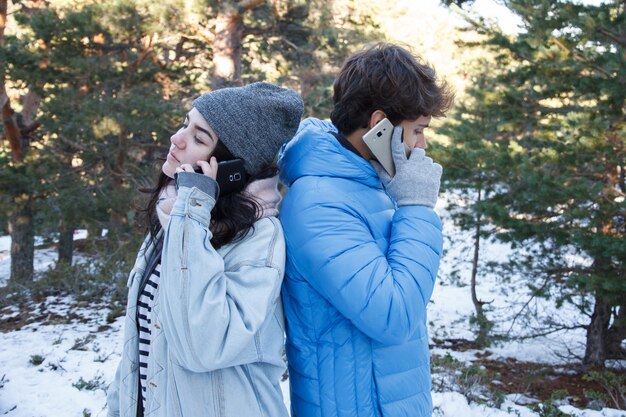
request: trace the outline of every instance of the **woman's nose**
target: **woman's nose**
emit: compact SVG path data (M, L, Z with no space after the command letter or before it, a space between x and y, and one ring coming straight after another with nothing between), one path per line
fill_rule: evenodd
M175 145L178 148L184 148L184 139L183 128L172 135L170 139L171 143Z

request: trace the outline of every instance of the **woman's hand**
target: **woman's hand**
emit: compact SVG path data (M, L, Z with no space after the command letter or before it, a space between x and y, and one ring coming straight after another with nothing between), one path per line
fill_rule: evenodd
M202 174L210 177L215 180L217 175L218 165L217 161L215 157L211 157L209 161L197 161L197 165L201 168ZM182 164L176 168L176 173L181 172L196 172L191 164Z

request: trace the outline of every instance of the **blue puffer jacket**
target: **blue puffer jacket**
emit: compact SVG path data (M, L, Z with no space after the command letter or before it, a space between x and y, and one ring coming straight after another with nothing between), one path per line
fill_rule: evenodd
M287 322L287 353L290 377L292 417L397 416L431 416L430 374L426 317L426 307L432 292L442 250L441 221L432 209L420 206L397 207L384 190L376 173L368 162L342 146L329 132L337 130L331 123L308 118L301 125L296 137L283 147L279 161L282 179L290 188L280 209L287 245L287 263L282 293Z

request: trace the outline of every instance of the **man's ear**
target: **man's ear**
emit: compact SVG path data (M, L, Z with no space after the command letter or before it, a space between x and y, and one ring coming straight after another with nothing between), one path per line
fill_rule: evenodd
M369 125L369 129L373 128L375 125L386 117L385 113L381 110L375 110L370 116Z

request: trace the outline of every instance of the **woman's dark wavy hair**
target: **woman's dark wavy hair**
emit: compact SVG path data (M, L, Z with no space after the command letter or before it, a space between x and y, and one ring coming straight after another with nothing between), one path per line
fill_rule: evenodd
M257 220L261 209L256 201L244 192L235 192L223 196L219 196L214 207L211 212L211 220L210 229L213 235L211 243L216 249L226 244L240 240L247 234ZM144 188L139 190L149 195L149 200L145 207L141 210L146 228L146 232L155 242L161 227L156 210L157 201L162 190L173 180L160 171L156 186L152 188ZM218 141L216 148L212 155L219 161L231 160L235 158L222 142ZM278 168L274 165L269 165L253 176L248 179L247 183L260 179L272 177L278 173Z
M455 96L445 81L438 82L434 69L428 65L420 61L407 50L397 45L385 43L377 43L352 55L345 62L333 85L333 99L334 107L331 113L331 120L341 133L348 135L360 128L368 128L371 113L381 109L394 126L404 120L414 120L422 116L442 117L452 105Z

